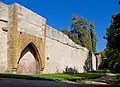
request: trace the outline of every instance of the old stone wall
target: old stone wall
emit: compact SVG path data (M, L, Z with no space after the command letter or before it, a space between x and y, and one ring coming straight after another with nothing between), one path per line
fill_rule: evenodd
M97 62L96 67L98 70L99 68L99 67L103 61L102 54L101 53L97 53L95 54L96 58L96 64Z
M0 3L0 72L6 72L7 70L7 32L6 32L8 28L8 6L2 3Z
M12 72L16 73L17 71L18 70L20 57L24 49L30 44L31 44L36 54L35 55L36 60L38 63L36 67L38 67L37 72L42 73L43 70L45 66L45 60L44 62L45 56L45 30L46 22L45 18L42 17L22 6L16 3L11 5L7 5L0 2L0 49L0 72L8 72L12 73ZM32 56L29 58L28 59L32 58Z
M2 3L0 3L0 72L18 72L22 70L24 72L23 68L19 70L18 67L22 65L20 65L24 63L24 61L21 62L20 60L22 60L27 59L29 62L32 58L32 61L37 61L36 65L32 64L32 63L30 64L34 66L30 66L30 67L34 67L36 66L37 71L36 72L44 73L54 73L73 72L83 72L93 70L97 69L96 68L96 57L85 48L74 43L68 36L57 30L46 24L46 19L42 17L30 10L16 3L11 5L6 5ZM31 53L30 53L23 55L22 54L22 53L28 45L31 45L32 49L34 49L35 55L37 55L33 57ZM30 73L28 72L29 70L31 73L35 73L34 71L30 71L28 68L26 72ZM29 67L27 64L28 63L24 64ZM19 60L20 62L20 64L19 65ZM21 55L23 56L22 58Z
M18 29L19 31L27 33L33 35L37 36L42 38L44 32L43 32L42 28L42 24L45 24L46 20L46 19L42 17L28 9L18 4L17 3L18 7L18 12L17 10L18 18Z
M41 19L41 17L39 17L34 13L32 11L28 10L22 6L16 3L14 4L9 6L9 23L8 40L8 66L9 64L8 68L9 72L16 72L18 68L19 64L19 62L18 64L22 51L30 44L31 44L36 53L36 58L39 63L40 69L39 69L40 71L38 72L42 72L43 71L45 62L44 63L45 50L44 52L45 48L45 20L39 21L41 25L40 27L34 27L39 23L37 23L38 21L36 20L39 19ZM39 36L39 34L42 34L42 36ZM31 15L30 17L28 16ZM37 17L37 19L35 18ZM14 51L14 55L13 53ZM26 22L23 22L24 21ZM38 31L39 30L41 31Z
M84 72L92 69L95 70L96 70L96 59L94 55L89 53L89 51L85 48L74 43L68 36L57 30L47 25L46 30L46 61L45 65L46 64L45 68L44 73L58 73L67 72L65 71L70 72L68 71L73 72ZM91 58L90 56L91 54Z

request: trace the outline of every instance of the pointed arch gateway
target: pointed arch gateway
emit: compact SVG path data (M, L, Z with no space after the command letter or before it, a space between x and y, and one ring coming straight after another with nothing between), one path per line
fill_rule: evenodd
M23 50L20 55L20 57L18 61L18 66L17 73L20 74L36 74L40 73L40 59L39 61L40 55L36 47L33 42L30 42Z

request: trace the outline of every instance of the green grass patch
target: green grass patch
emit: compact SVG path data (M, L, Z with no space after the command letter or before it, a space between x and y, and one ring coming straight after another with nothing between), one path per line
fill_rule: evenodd
M47 78L57 80L64 80L78 82L76 81L86 80L100 78L101 76L105 76L105 73L92 73L88 72L90 73L85 73L71 74L44 74L40 75L40 77L45 78Z
M90 72L95 73L106 73L106 70L98 70L94 71L90 71Z
M12 78L23 79L38 80L42 80L57 81L69 81L78 82L82 80L84 80L95 79L105 75L105 73L91 72L87 73L83 73L73 74L48 74L34 75L25 75L11 74L0 74L0 77L5 78Z
M52 79L43 78L38 75L24 75L12 74L6 74L0 73L0 77L3 78L10 78L23 79L36 80L50 80L51 82Z
M53 80L64 81L64 80L73 81L81 80L85 79L85 77L81 77L70 74L44 74L40 75L40 77L44 78L55 79Z

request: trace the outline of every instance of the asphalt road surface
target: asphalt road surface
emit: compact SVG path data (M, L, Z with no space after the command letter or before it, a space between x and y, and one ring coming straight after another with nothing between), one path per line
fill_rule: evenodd
M86 84L73 84L61 82L52 81L38 80L33 80L19 79L5 78L1 78L0 81L0 87L110 87L105 85L100 85Z

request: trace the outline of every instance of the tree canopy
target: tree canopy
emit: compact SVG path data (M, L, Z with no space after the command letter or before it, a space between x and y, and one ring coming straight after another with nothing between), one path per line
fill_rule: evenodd
M105 39L107 40L107 46L105 50L104 51L106 58L107 58L103 65L103 67L107 68L115 72L120 72L120 44L119 46L120 42L119 39L120 41L120 13L119 13L115 15L113 15L111 19L112 19L111 22L110 26L106 29L106 35Z
M119 13L116 15L112 16L112 21L110 26L109 27L108 29L107 27L106 35L107 43L107 47L113 48L114 49L118 49L120 52L120 40L119 42L120 38L120 13Z
M91 23L86 19L82 17L77 16L73 16L71 26L71 28L69 32L67 28L66 30L66 28L62 30L63 33L69 36L69 38L71 38L75 43L87 48L92 52L96 52L96 44L97 40L96 35L94 29L94 25Z

